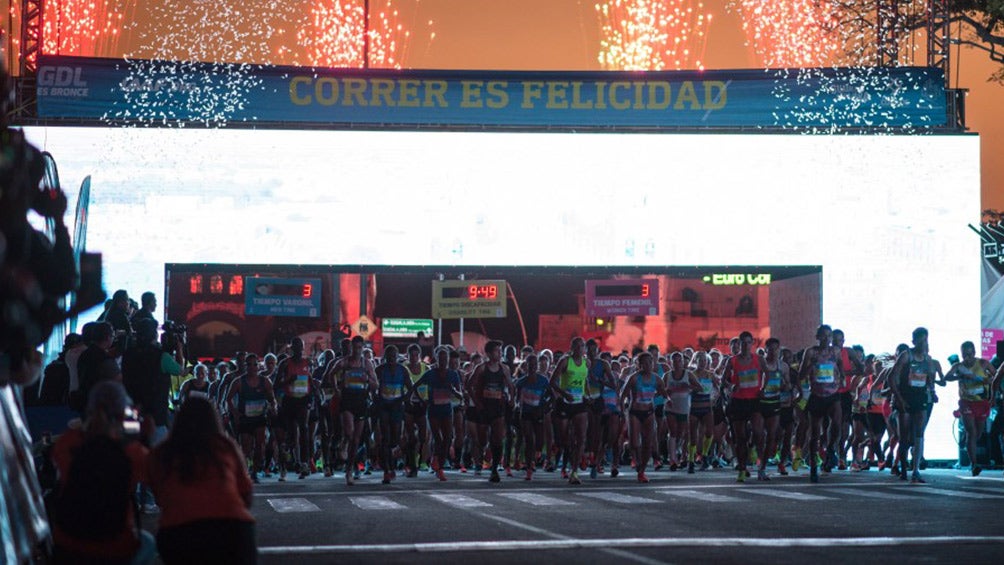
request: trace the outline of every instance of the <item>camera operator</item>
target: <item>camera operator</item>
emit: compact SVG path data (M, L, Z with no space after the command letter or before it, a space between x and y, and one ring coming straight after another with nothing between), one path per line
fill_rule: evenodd
M85 420L82 427L68 430L60 435L53 447L51 456L57 471L57 486L51 498L49 507L55 543L54 563L100 562L105 563L143 563L152 561L156 553L152 536L138 527L133 494L138 483L146 478L148 450L138 441L144 430L121 383L104 381L93 388L87 403Z
M114 346L115 356L121 358L125 352L131 347L135 338L133 326L130 321L131 310L130 303L130 299L126 290L120 289L113 294L111 307L106 313L104 321L108 322L114 329L115 333Z
M181 375L184 360L181 347L176 348L172 355L163 350L158 340L157 323L152 320L141 320L137 326L136 344L128 349L123 356L122 364L123 382L128 393L135 401L144 418L152 418L154 427L150 447L155 446L167 436L171 375ZM149 491L144 489L142 503L144 511L150 513L156 512L157 508Z

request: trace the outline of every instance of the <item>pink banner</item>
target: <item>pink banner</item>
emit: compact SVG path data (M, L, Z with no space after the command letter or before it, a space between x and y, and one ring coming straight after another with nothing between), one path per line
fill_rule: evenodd
M982 341L981 357L988 360L992 358L996 353L997 349L995 344L999 341L1004 341L1004 329L993 329L983 328L981 343Z

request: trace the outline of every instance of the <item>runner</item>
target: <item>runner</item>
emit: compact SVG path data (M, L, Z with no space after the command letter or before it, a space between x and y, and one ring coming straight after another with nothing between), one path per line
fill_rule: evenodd
M604 391L614 384L610 366L608 362L600 358L598 341L590 338L586 343L586 355L589 366L586 386L585 401L589 407L588 411L587 454L589 458L590 472L590 478L595 479L598 475L598 466L604 455L600 451L600 440L603 432L602 417L605 410Z
M490 482L496 483L500 481L499 466L502 462L502 452L506 431L506 411L507 399L515 398L514 390L508 366L501 362L501 353L502 343L492 339L485 344L486 361L477 367L468 382L466 391L472 399L479 416L478 427L478 442L481 446L490 445L491 469Z
M603 439L600 449L601 455L610 450L611 469L610 474L611 478L616 478L619 474L619 466L623 452L622 437L624 424L620 400L620 392L622 384L621 376L624 375L621 366L621 360L610 362L611 380L605 384L602 394L604 406L604 411L601 417L601 425L603 429Z
M442 345L435 350L437 366L426 371L413 387L411 397L416 398L423 385L429 393L428 411L428 421L431 428L435 455L433 465L437 478L441 481L447 481L442 464L446 460L452 440L452 410L451 397L462 398L460 373L449 368L449 350Z
M687 457L690 451L688 444L690 439L689 426L692 394L700 393L703 388L697 377L686 367L684 354L678 351L671 354L671 370L666 374L665 385L670 401L667 418L669 433L669 457L670 471L676 471L681 465L681 457ZM693 465L688 463L688 473L693 473Z
M236 382L236 386L232 386L224 404L232 415L236 426L242 451L246 456L250 455L251 461L249 472L254 483L258 483L260 474L264 472L264 450L266 439L266 416L267 412L276 413L276 401L270 381L259 375L258 356L252 353L246 356L247 373ZM237 402L233 402L236 396Z
M343 438L341 458L345 461L345 477L347 485L353 486L355 476L358 472L356 461L359 444L364 430L368 411L369 396L377 390L378 382L372 366L363 356L364 340L361 336L353 336L351 343L351 349L349 355L338 360L332 365L331 372L336 375L338 386L336 393L338 400Z
M629 428L630 440L635 456L635 466L638 482L647 483L650 481L644 473L652 450L653 436L656 430L654 401L655 395L660 395L665 399L668 395L663 383L653 371L653 358L651 353L643 352L637 357L638 369L629 375L625 381L621 393L621 406L625 401L629 401Z
M967 341L961 345L962 360L952 366L939 384L944 386L947 381L959 381L959 409L956 413L957 417L961 416L966 431L968 452L971 463L971 474L978 477L982 470L976 459L977 451L976 447L986 427L986 421L990 412L991 375L993 375L993 367L989 362L976 356L974 342Z
M781 361L784 365L788 373L790 387L786 390L782 389L779 398L779 415L778 432L781 439L778 456L778 473L783 476L787 476L786 464L793 463L792 448L796 420L795 411L800 398L800 390L796 387L792 376L798 373L793 367L794 355L790 349L782 348L780 354Z
M763 420L759 405L759 401L765 381L765 368L763 359L752 353L753 335L745 330L739 337L739 353L728 360L722 381L731 389L731 397L728 404L727 411L733 438L733 447L738 463L738 482L744 482L749 473L747 467L750 458L749 447L750 443L747 428L752 428L754 449L759 453L764 453ZM764 470L758 470L758 480L769 480Z
M710 450L713 440L715 424L713 410L712 397L720 386L719 378L711 368L709 354L703 351L697 351L694 356L697 365L694 375L701 387L699 391L693 391L691 395L690 422L690 443L688 455L688 474L694 473L695 465L695 456L700 445L701 465L701 471L707 471L710 466Z
M843 375L840 363L840 352L831 346L832 330L828 325L821 325L817 330L816 337L818 345L805 349L798 378L803 385L808 381L810 393L807 404L807 419L809 431L810 482L815 483L819 482L817 454L820 450L823 436L823 423L826 418L830 417L830 425L828 429L826 445L834 445L842 423L840 397L838 391L843 381ZM824 465L824 472L832 468Z
M416 394L410 396L409 401L405 405L405 421L404 425L405 445L405 469L408 477L417 477L420 461L424 464L428 456L428 433L427 406L429 399L427 386L416 387ZM408 361L406 367L413 386L419 381L422 376L428 371L429 367L421 358L421 347L416 343L412 343L407 349Z
M573 468L567 480L572 486L581 484L578 474L579 466L585 444L588 424L588 407L584 401L585 388L588 375L588 362L584 354L584 340L580 337L574 337L571 342L571 352L560 359L555 367L554 374L550 382L553 393L558 400L554 412L558 422L558 433L564 453L563 460L563 469L569 462Z
M192 396L210 399L209 391L210 385L208 378L209 371L206 365L199 363L194 367L194 377L185 381L180 388L178 395L177 405L180 407L188 398Z
M521 433L523 440L525 467L525 480L531 480L535 469L535 463L542 448L544 416L544 408L550 388L549 379L538 371L539 365L536 355L530 354L525 359L522 368L522 375L515 384L516 392L516 397L519 401L519 408L518 412L521 425Z
M766 355L763 361L766 377L760 397L760 410L764 425L765 443L766 449L761 451L761 455L758 467L758 476L767 478L766 467L769 459L776 456L780 423L782 393L788 393L788 401L790 406L790 396L791 386L788 366L780 357L780 342L777 338L771 337L766 342ZM778 456L778 469L780 474L784 475L784 464Z
M919 472L920 462L923 456L924 434L927 422L927 412L930 401L930 389L934 387L935 369L934 362L928 354L928 331L924 328L918 328L913 331L912 341L915 347L899 356L893 369L889 381L898 414L898 421L900 438L899 445L900 471L899 476L902 481L907 479L907 451L912 445L913 453L911 483L925 483Z
M852 424L851 420L854 392L853 386L860 381L854 379L862 375L864 367L862 363L862 358L855 349L844 346L845 342L844 332L838 328L832 331L832 346L839 351L841 367L844 377L844 385L839 388L838 392L841 396L841 410L842 422L839 428L839 436L835 445L828 445L827 453L830 459L828 463L829 467L836 467L840 470L847 470L846 454L849 446L849 440Z
M450 449L451 467L465 473L466 469L463 464L463 449L466 428L465 419L466 406L465 399L451 397L451 404L453 408L453 442ZM460 365L461 363L460 352L454 349L450 349L449 356L450 368L460 374Z
M392 344L384 348L383 362L375 369L379 390L379 421L381 433L381 465L383 469L383 484L389 484L396 476L394 454L399 448L404 416L404 399L411 394L412 385L407 370L398 361L398 348Z
M312 385L311 378L310 361L303 356L304 343L300 337L295 337L289 342L291 356L278 364L275 371L275 388L284 391L284 397L278 412L277 423L285 432L285 444L282 451L287 451L291 439L294 464L298 467L300 480L306 478L311 472L309 462L313 445L313 438L309 433L309 407L316 390ZM286 465L280 464L280 481L285 479Z
M858 472L867 469L867 463L865 459L865 449L872 441L871 433L868 416L868 411L871 405L871 385L874 380L872 370L874 356L870 355L864 360L865 368L863 374L851 378L852 408L852 433L850 441L852 452L852 461L850 468L852 472Z
M323 463L323 471L324 477L333 477L335 462L334 454L338 450L331 447L341 439L341 424L338 416L340 411L336 390L338 385L337 376L332 369L335 362L335 352L331 348L323 352L317 367L313 374L320 393L320 404L318 408L319 430Z

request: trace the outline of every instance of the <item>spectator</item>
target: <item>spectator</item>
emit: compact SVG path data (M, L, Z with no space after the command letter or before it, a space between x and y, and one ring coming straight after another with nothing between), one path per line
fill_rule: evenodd
M134 329L135 329L139 321L148 319L156 321L154 314L157 307L157 302L155 294L152 292L148 291L141 294L141 306L132 316L130 321Z
M110 323L114 329L115 335L114 343L115 347L115 356L120 357L131 346L133 337L133 328L130 322L130 300L127 291L119 289L113 294L111 307L108 311L104 321Z
M131 407L131 401L120 383L108 381L97 384L90 392L83 429L69 429L57 439L52 451L52 459L57 471L57 486L49 509L55 546L54 563L149 563L155 555L155 544L152 536L138 527L132 494L138 484L146 475L148 451L138 440L140 426Z
M157 536L157 546L164 563L224 563L243 564L256 562L254 519L249 511L252 499L252 484L245 463L244 456L234 441L223 433L218 413L211 401L198 397L191 397L181 406L167 440L153 450L149 462L150 484L162 505Z
M157 323L152 320L143 320L138 323L136 344L124 354L122 364L123 381L127 391L136 401L137 405L144 417L153 418L154 430L150 446L155 446L166 438L168 427L168 411L171 382L171 375L181 373L185 361L178 350L173 357L162 350L157 339ZM157 511L152 495L144 489L141 502L145 513L153 513Z
M77 369L79 384L76 395L71 395L70 407L83 414L92 388L99 383L108 380L121 381L122 377L120 369L111 353L114 334L112 326L106 322L93 322L84 325L82 331L83 339L88 347L81 353L77 363Z
M83 342L80 334L72 333L66 336L63 348L58 357L45 368L43 377L37 389L33 387L30 390L37 390L37 396L34 400L34 405L43 406L67 406L70 382L70 372L66 357L67 353ZM29 389L25 389L25 401L27 405L30 398Z

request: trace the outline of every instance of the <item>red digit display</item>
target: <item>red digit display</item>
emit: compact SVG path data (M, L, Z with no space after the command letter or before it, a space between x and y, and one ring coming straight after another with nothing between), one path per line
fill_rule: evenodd
M308 298L312 296L312 284L308 283L304 283L302 291L302 295L304 298Z
M642 284L641 287L641 296L645 298L649 297L649 285L647 284Z
M473 284L468 286L468 292L469 300L476 300L478 297L478 286Z
M496 299L497 297L497 286L495 285L491 285L487 287L487 298L490 299Z
M498 298L498 289L497 285L482 285L472 284L467 286L467 294L469 300L474 301L484 299L490 300Z

